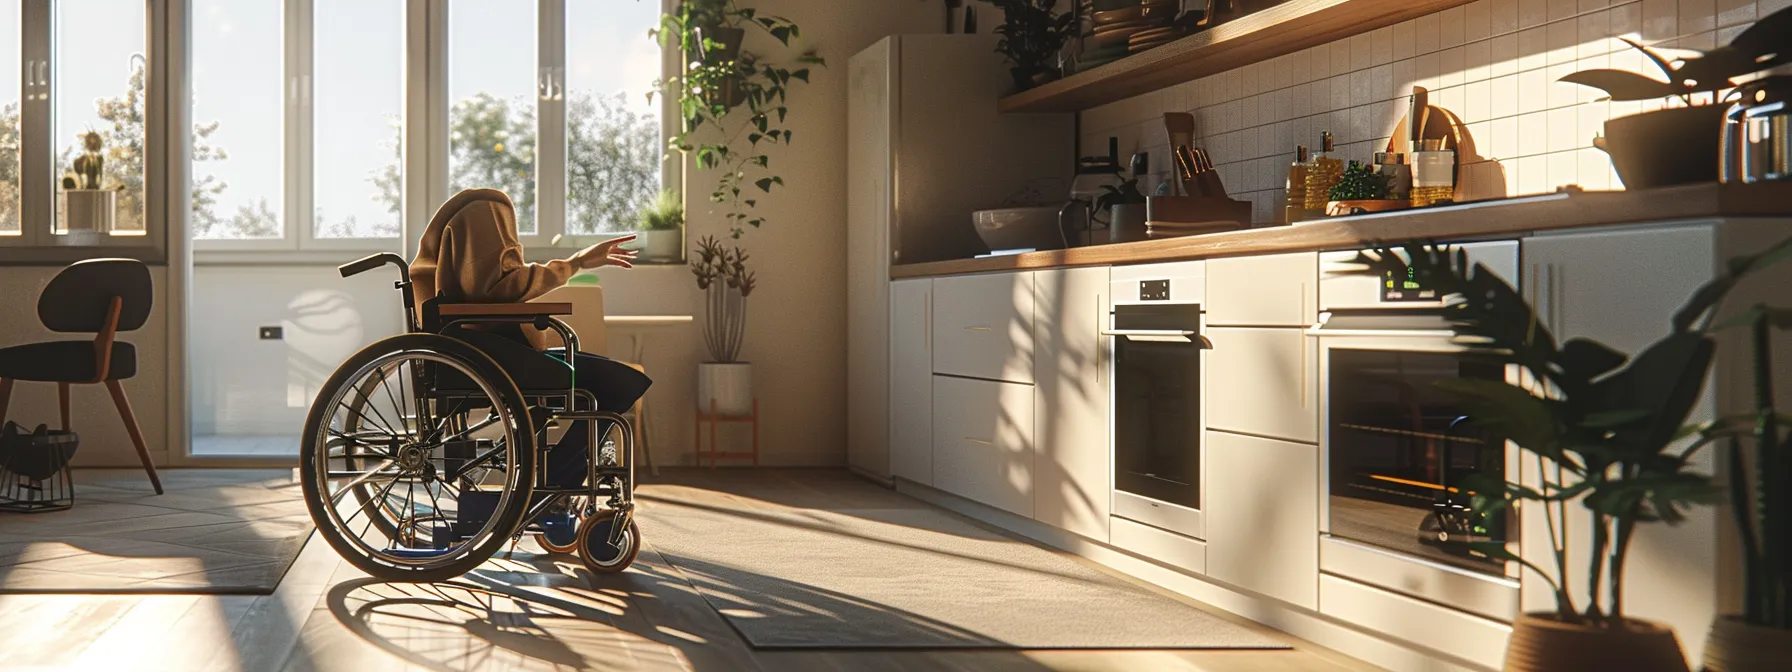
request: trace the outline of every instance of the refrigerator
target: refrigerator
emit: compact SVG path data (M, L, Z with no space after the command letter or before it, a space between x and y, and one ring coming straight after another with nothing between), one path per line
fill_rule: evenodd
M889 373L890 265L968 258L988 252L972 225L972 211L1001 207L1004 200L1038 178L1056 179L1067 191L1076 161L1076 121L1074 113L998 113L997 100L1014 86L1007 65L995 51L996 35L931 34L887 36L849 60L848 107L848 463L853 470L878 479L889 479Z

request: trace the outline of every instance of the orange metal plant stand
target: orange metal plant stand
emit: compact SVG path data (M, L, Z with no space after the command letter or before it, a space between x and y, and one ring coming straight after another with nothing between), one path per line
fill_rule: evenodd
M724 416L718 412L716 401L711 399L708 411L699 408L696 412L694 421L695 437L698 444L697 456L699 466L707 456L709 466L715 468L718 458L750 458L752 466L758 467L759 453L759 413L757 400L755 397L751 414L747 416ZM728 423L750 423L752 427L752 436L751 449L747 451L718 451L717 426ZM709 439L707 449L704 448L702 425L707 422L709 426Z

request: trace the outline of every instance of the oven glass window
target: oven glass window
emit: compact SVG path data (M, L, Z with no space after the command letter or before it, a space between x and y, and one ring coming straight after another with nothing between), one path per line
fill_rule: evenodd
M1200 413L1200 348L1191 343L1117 339L1115 343L1115 428L1116 486L1119 490L1194 509L1200 509L1201 422Z
M1486 518L1469 511L1471 494L1462 484L1467 475L1481 473L1505 477L1505 441L1476 429L1459 401L1435 383L1456 378L1504 379L1504 366L1449 353L1331 348L1329 352L1329 505L1331 534L1457 567L1496 574L1504 573L1504 564L1469 549L1469 541L1505 540L1513 528L1509 515Z

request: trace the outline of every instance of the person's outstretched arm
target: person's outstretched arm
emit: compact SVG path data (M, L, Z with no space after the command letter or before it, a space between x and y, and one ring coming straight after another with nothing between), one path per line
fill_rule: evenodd
M524 260L521 247L510 233L501 208L494 202L469 206L442 234L441 244L443 261L437 268L436 287L457 288L463 294L459 300L487 303L511 303L528 301L563 285L579 270L612 265L630 269L636 252L617 247L636 238L632 235L618 237L588 247L565 259L541 263L529 263ZM454 274L450 278L439 274Z

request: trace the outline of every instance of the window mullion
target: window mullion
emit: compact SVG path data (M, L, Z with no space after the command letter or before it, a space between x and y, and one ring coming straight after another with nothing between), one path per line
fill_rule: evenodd
M565 0L539 0L537 38L538 49L537 94L536 208L538 237L544 243L566 231L567 201L566 161L567 157L565 90Z
M52 131L53 127L51 57L54 37L51 0L23 0L21 25L22 53L25 63L21 107L21 240L27 246L42 246L53 243L49 228L55 225L56 175Z
M284 3L285 19L282 29L285 82L283 111L285 115L283 120L284 153L281 164L283 172L283 249L300 249L312 233L305 223L305 176L302 159L309 151L304 125L306 101L303 90L310 57L309 42L306 38L306 27L310 20L307 0L288 0Z

